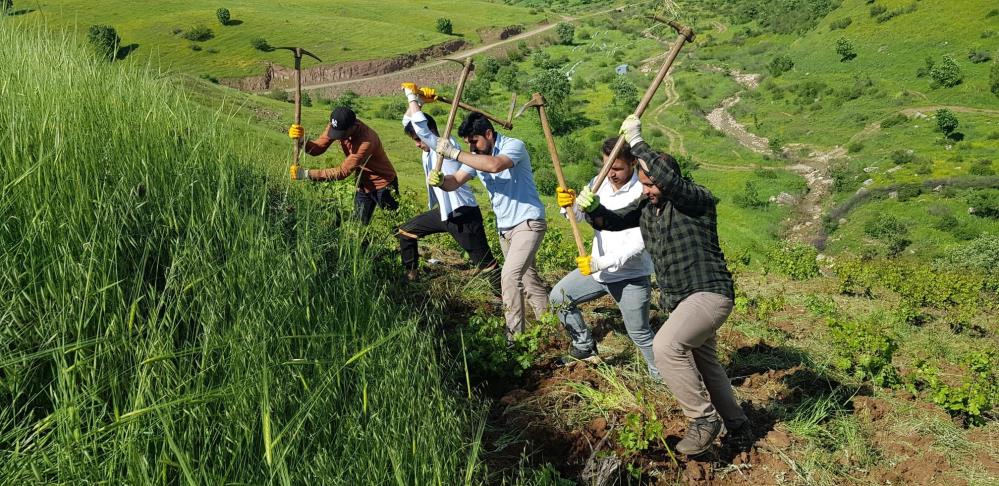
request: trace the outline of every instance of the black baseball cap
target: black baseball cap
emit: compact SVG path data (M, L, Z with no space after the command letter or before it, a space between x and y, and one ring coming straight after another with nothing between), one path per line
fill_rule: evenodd
M341 140L346 138L348 130L356 124L356 115L354 111L347 107L336 107L331 114L329 136L335 140Z

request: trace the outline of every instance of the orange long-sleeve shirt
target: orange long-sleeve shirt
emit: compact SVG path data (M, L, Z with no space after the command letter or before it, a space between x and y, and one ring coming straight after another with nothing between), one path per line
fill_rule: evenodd
M385 152L382 144L376 132L365 124L358 120L353 134L345 139L339 141L343 152L346 157L339 167L309 170L309 177L313 180L319 181L338 180L346 178L354 171L360 171L358 185L360 190L367 192L384 188L394 181L397 176L396 172ZM330 126L328 125L322 136L315 140L306 142L305 151L314 157L323 154L332 144L334 140L329 137Z

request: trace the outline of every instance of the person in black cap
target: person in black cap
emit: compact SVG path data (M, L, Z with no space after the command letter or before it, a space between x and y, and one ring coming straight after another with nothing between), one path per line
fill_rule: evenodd
M369 223L376 206L391 210L397 209L398 205L394 195L398 195L398 181L396 172L385 152L379 137L375 131L356 118L354 111L346 107L337 107L332 111L330 121L322 136L313 141L306 141L305 152L314 157L325 153L333 141L338 141L346 158L338 167L323 169L306 169L300 166L292 177L296 180L326 181L345 179L353 172L358 171L357 191L355 198L355 217L365 225ZM294 139L300 139L305 135L302 125L292 124L288 132L289 136Z

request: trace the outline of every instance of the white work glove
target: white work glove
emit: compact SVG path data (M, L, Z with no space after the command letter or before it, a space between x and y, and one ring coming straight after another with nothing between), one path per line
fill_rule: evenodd
M600 271L608 267L612 264L606 257L601 257L594 255L589 255L585 256L580 256L576 258L577 267L583 276L587 276Z
M633 114L626 117L620 128L620 134L624 136L627 143L632 147L639 143L644 142L644 141L641 135L641 122L639 118Z
M406 82L401 84L405 94L408 102L415 102L422 105L419 94L418 88L415 83Z
M600 205L599 197L592 192L588 185L583 188L575 199L576 205L582 212L590 213L597 209Z
M437 153L442 154L445 158L453 160L457 160L460 153L460 149L456 147L447 139L443 137L439 137L437 142L436 149Z

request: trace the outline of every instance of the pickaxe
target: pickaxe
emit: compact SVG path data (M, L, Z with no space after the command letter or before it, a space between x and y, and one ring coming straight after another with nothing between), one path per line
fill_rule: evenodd
M465 82L469 74L474 68L471 57L467 57L461 64L464 66L456 88L454 98L452 102L444 132L439 135L445 140L450 140L451 132L453 128ZM443 154L438 152L434 167L434 171L440 171L442 167L444 158ZM460 62L452 59L445 59L454 62Z
M568 188L565 180L556 146L547 115L545 106L546 102L542 94L535 92L530 100L516 113L517 118L529 107L537 107L543 131L554 168L559 186L564 189ZM578 226L574 209L570 206L567 210L567 215L576 244L579 256L586 256L586 251Z
M506 120L502 119L483 110L460 101L459 101L457 106L467 111L479 113L488 119L498 124L508 130L513 130L513 112L516 106L516 93L514 93ZM436 100L449 104L453 104L453 101L445 97L437 95Z
M651 15L651 19L668 24L679 33L664 63L633 113L636 117L640 118L647 108L656 92L663 82L680 50L686 42L692 42L695 34L691 28L672 20L666 20ZM590 189L596 193L609 171L611 166L616 159L626 142L624 136L619 136L618 140ZM638 159L644 170L648 170L646 162Z
M307 55L322 63L322 60L305 49L297 47L277 47L274 49L286 49L293 52L295 61L296 85L294 101L295 107L294 120L294 124L301 125L301 62L303 55ZM299 163L301 151L306 137L293 140L293 163L291 171L293 175L297 171Z

